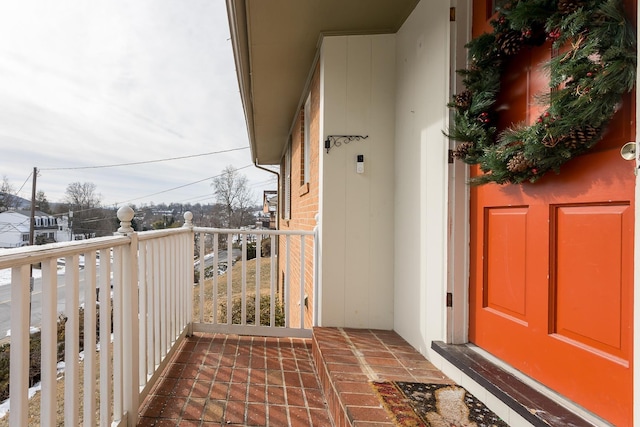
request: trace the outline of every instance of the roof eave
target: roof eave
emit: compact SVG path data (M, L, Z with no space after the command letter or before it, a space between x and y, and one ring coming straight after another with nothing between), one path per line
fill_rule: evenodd
M248 42L248 35L246 11L246 5L244 0L226 0L227 13L229 22L230 34L237 77L249 140L251 153L251 158L254 163L258 163L258 159L253 116L253 109L251 91L250 66L250 52Z

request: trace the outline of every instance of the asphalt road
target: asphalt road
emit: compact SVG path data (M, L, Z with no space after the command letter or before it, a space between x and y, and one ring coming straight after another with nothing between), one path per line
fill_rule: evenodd
M7 285L5 286L0 286L0 339L4 338L10 328L10 314L11 292L11 287ZM34 288L31 299L31 327L40 327L42 318L42 282L41 278L34 278ZM59 273L58 277L57 298L57 312L62 314L65 310L65 298L64 275ZM84 303L84 270L79 270L80 286L80 304Z

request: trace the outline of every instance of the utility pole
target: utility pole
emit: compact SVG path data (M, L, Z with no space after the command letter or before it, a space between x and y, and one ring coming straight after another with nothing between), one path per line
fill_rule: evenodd
M35 214L36 192L37 169L35 166L33 169L32 192L31 202L30 221L30 237L29 244L34 245L35 240L34 236L35 220Z
M30 229L29 242L32 247L35 241L35 215L36 193L37 167L33 167L32 193L31 201L30 220ZM29 315L29 319L31 319L31 304L32 294L34 287L33 266L31 263L30 268L30 292Z

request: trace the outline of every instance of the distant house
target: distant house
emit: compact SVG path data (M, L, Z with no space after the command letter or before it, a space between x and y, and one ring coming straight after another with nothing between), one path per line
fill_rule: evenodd
M255 223L255 227L259 229L269 229L270 221L269 215L261 210L257 211L256 210L255 216L256 220Z
M278 196L277 191L268 191L263 192L263 217L268 217L268 225L263 225L264 228L275 229L277 228L277 224L276 220L277 216Z
M29 227L28 216L26 217L14 211L0 212L0 247L5 248L9 248L25 246L29 244Z
M56 233L55 241L59 242L72 241L72 231L70 227L70 221L68 216L64 215L57 218L58 229Z
M5 248L9 248L25 246L29 244L30 236L30 226L29 221L30 215L30 211L22 210L0 212L0 247ZM66 241L70 240L67 225L68 221L61 220L49 214L36 210L34 218L34 234L36 243L49 243L59 241Z

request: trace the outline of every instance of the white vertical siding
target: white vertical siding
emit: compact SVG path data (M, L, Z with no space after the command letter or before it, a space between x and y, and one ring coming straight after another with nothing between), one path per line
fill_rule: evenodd
M321 60L321 140L330 135L368 135L367 139L331 148L330 152L321 151L321 169L320 210L322 226L322 324L328 326L393 329L393 245L392 241L393 219L393 190L394 174L393 155L394 137L395 35L369 35L325 37L323 41ZM359 175L355 172L356 158L359 154L364 155L365 172Z
M365 169L370 175L372 192L371 207L369 214L370 222L369 229L373 240L369 249L372 261L369 266L370 277L377 278L378 286L384 286L385 292L373 292L370 296L370 323L373 328L392 329L394 312L393 299L394 250L393 245L394 201L395 169L394 162L395 140L395 114L394 110L396 93L396 67L395 63L396 47L396 37L378 37L372 45L372 86L376 88L372 93L371 123L376 135L383 143L376 144L374 155L370 155L368 161L365 156ZM387 117L391 109L394 117ZM390 119L394 125L389 124ZM391 84L387 81L391 78Z
M338 172L336 157L337 149L333 149L332 158L321 148L319 175L320 182L319 207L321 218L321 229L322 261L320 266L322 279L321 326L344 326L345 301L344 296L344 271L346 267L346 245L334 244L346 234L344 219L344 201L346 197L343 180L343 174ZM322 143L326 135L345 132L346 125L344 121L346 114L346 84L345 77L347 70L346 58L347 54L346 37L330 37L323 40L321 58L321 107L320 116L321 120L320 137ZM335 208L341 200L343 206ZM333 205L334 209L329 209L326 205Z
M395 177L395 247L394 300L395 304L394 329L422 353L427 354L431 341L444 339L446 327L445 318L447 204L447 153L448 143L442 133L446 127L449 73L449 3L438 0L424 0L417 7L397 34L397 75Z

